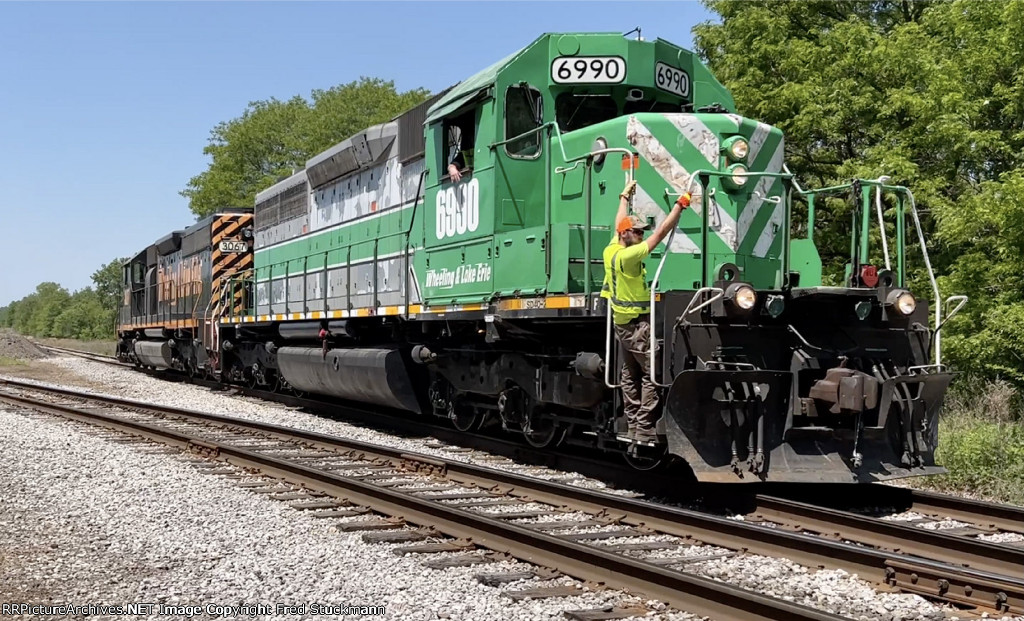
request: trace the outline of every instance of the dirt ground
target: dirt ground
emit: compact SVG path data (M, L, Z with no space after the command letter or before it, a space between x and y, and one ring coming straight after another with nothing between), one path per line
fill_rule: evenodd
M84 378L68 370L53 364L45 359L28 361L16 361L12 363L5 363L0 359L0 377L20 378L40 381L70 387L88 388L98 390L109 390L108 386Z
M9 329L0 329L0 377L31 379L65 386L95 389L104 389L104 385L84 378L68 370L52 364L50 355L31 340Z

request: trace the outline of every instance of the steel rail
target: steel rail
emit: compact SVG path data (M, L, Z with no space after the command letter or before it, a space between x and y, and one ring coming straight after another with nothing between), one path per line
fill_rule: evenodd
M1024 579L1024 549L1016 548L959 536L945 534L940 530L929 530L840 510L825 508L802 502L760 495L757 498L757 514L763 519L827 535L833 534L878 548L953 564L960 564L981 571Z
M1017 577L1021 567L1015 549L903 526L916 532L907 533L926 543L909 550L907 546L893 546L893 550L874 549L794 532L736 521L695 511L661 505L465 463L272 424L133 401L56 389L55 393L126 407L196 418L232 426L252 429L283 438L296 438L314 446L357 452L397 462L414 461L441 470L450 480L487 488L497 486L523 497L591 512L611 513L627 524L647 527L666 534L696 539L708 544L751 553L787 558L806 566L842 569L878 583L888 584L905 591L957 603L1010 612L1024 612L1024 581ZM864 517L837 511L841 523L818 523L817 530L834 538L866 539L865 530L876 526L867 521L857 533L849 525ZM960 550L972 553L967 558L989 569L961 566ZM803 505L807 515L820 515L812 505ZM34 390L36 385L2 381ZM983 562L986 551L994 554L994 560ZM912 555L920 553L934 555L931 559ZM891 538L880 543L893 544ZM942 544L954 544L949 550ZM971 552L971 544L979 547Z
M667 474L648 472L638 482L636 470L604 459L581 455L576 451L535 449L522 442L485 433L460 431L440 424L434 424L401 412L393 412L387 408L369 409L359 404L338 402L265 391L235 384L224 384L215 380L192 378L171 369L156 370L140 369L112 358L92 361L135 370L155 378L175 382L186 382L211 389L236 391L242 395L294 407L299 407L334 418L340 418L403 433L432 437L445 442L455 443L491 453L505 456L527 464L571 471L602 480L607 483L674 498L691 497L697 492L696 481L689 472L674 471ZM67 353L90 359L88 353L65 349Z
M942 516L984 527L991 527L1010 532L1024 533L1024 507L969 499L919 490L912 490L910 510L921 514Z
M329 409L331 414L341 413L364 422L383 423L450 442L470 443L483 450L508 456L533 464L576 471L605 481L675 498L721 495L721 485L690 482L693 493L680 493L680 473L667 476L649 472L638 482L635 471L601 460L578 455L536 450L517 442L477 433L466 433L402 416L363 408L253 389L244 386L230 385L231 389L247 396L320 411ZM745 483L731 485L735 502L725 502L723 506L741 513L755 511L761 498L772 497L781 502L785 498L823 507L839 508L868 503L878 505L892 502L901 510L914 511L925 515L950 518L979 526L1024 534L1024 507L967 499L956 496L875 484L772 484ZM82 357L100 363L128 367L133 365L117 361L115 357L42 344L43 348ZM186 381L185 375L158 371L141 370L151 376L176 381ZM192 378L194 384L212 388L225 386L217 381Z
M240 467L256 467L266 474L346 499L421 526L428 526L447 536L469 540L476 545L512 556L530 563L551 568L578 579L599 582L613 588L639 592L695 614L711 616L722 621L743 621L753 619L807 621L838 621L843 617L694 575L665 569L656 565L582 544L433 501L260 453L145 423L57 404L50 404L21 396L4 394L0 400L25 407L155 440L185 449L194 448Z

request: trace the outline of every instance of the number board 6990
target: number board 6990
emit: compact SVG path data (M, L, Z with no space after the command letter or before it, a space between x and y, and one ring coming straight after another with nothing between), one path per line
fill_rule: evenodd
M614 56L561 56L554 59L551 66L551 78L553 82L561 84L572 83L619 83L624 81L626 73L626 62L622 57Z
M663 62L656 63L655 80L657 87L668 92L684 97L688 97L690 93L690 80L689 76L685 71L673 67Z

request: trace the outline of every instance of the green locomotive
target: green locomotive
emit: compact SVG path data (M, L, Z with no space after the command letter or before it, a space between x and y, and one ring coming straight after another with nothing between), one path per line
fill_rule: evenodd
M538 447L572 442L623 455L639 468L651 467L669 455L686 462L699 480L862 481L938 472L933 457L939 411L951 376L939 358L940 307L930 329L928 305L906 290L906 232L917 217L910 190L878 180L857 180L840 187L803 192L785 168L782 131L736 114L732 97L693 53L665 41L628 40L617 34L544 34L528 46L387 123L368 128L308 161L305 169L257 195L254 218L254 270L224 284L223 299L244 293L251 301L245 313L225 312L212 359L226 380L304 391L449 419L462 431L498 425ZM626 442L617 382L620 357L602 291L602 251L612 238L619 191L630 178L638 182L631 213L657 224L684 192L693 196L676 229L645 261L651 296L652 376L663 392L658 442L637 447ZM847 194L855 206L846 287L822 287L822 265L813 239L815 198ZM881 223L885 241L884 266L871 266L869 240ZM807 236L793 237L794 197L807 203ZM872 205L883 196L898 202L895 222L884 223Z

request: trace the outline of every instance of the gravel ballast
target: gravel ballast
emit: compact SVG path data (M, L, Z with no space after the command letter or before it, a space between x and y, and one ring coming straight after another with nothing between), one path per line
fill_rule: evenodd
M152 454L82 432L82 425L0 410L0 434L5 458L0 461L0 495L6 500L0 515L0 600L38 604L110 605L137 602L182 606L308 604L383 606L389 619L550 619L565 610L640 603L617 592L586 592L574 598L515 602L472 578L478 572L525 570L527 565L504 562L482 566L434 570L421 567L422 556L394 556L391 545L362 543L359 533L339 533L330 520L318 519L236 487L223 477L200 474L177 455ZM692 619L690 615L671 613L651 618ZM269 614L258 618L299 618L294 615Z
M481 465L561 479L568 473L516 465L510 460L477 460L473 454L450 452L436 447L437 440L398 438L373 430L242 397L214 393L199 387L162 381L128 370L119 369L76 358L56 358L51 363L69 371L68 383L89 386L103 382L106 394L273 423L477 463ZM862 580L840 571L814 571L780 559L742 556L701 562L690 567L691 571L780 597L858 619L904 620L944 618L946 611L916 596L877 592ZM450 614L452 618L547 618L537 605L556 606L558 611L588 606L539 601L517 604L494 593L481 594L482 587L468 578L480 568L447 569L444 574L420 568L417 562L390 556L386 546L370 546L368 557L388 562L374 567L369 560L355 562L348 567L331 565L330 554L316 554L287 582L306 599L308 590L314 587L318 575L332 575L335 581L347 581L350 572L386 576L379 580L365 580L377 590L346 589L342 592L378 602L372 595L399 588L403 580L395 566L396 561L409 562L412 574L418 575L430 597L396 595L395 608L428 602L432 614ZM278 541L278 534L304 528L319 529L328 528L318 520L304 526L311 519L267 499L258 499L212 477L193 475L242 495L241 505L270 512L268 521L260 514L248 517L250 534L240 525L243 535ZM242 597L251 594L263 597L268 586L264 581L246 582ZM365 545L356 536L327 533L335 546L339 540L356 547ZM448 602L464 607L479 598L471 612L457 613L447 609ZM576 484L603 489L603 483L574 475ZM133 492L127 489L119 507L135 503ZM192 532L191 540L205 543L208 534ZM438 616L415 616L415 611L394 618L447 618ZM252 560L241 560L239 568L254 571ZM283 597L282 586L269 590L276 597ZM132 451L122 445L110 445L112 450ZM362 585L364 576L356 576L352 584ZM23 460L13 459L5 467L12 468ZM327 562L323 572L316 571L320 562ZM221 567L221 579L232 571ZM139 456L144 462L149 460L160 456ZM418 588L415 584L404 588L403 592ZM465 576L465 583L456 580L453 576ZM174 583L166 580L162 585L170 588ZM278 520L294 524L279 526ZM137 480L150 476L135 474ZM491 596L496 602L486 603Z
M11 358L21 360L30 360L39 359L47 357L47 353L30 340L10 329L0 329L0 358Z

